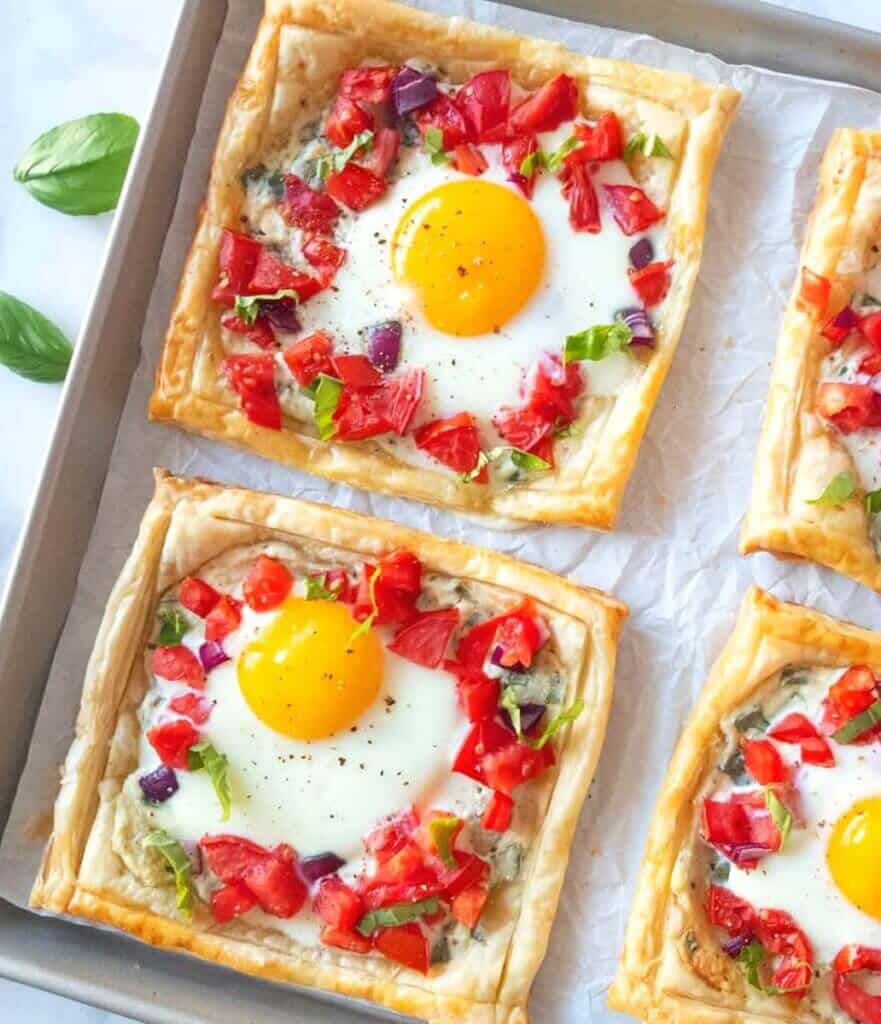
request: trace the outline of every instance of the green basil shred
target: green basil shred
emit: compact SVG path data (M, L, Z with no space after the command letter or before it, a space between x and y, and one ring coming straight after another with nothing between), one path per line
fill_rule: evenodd
M149 833L144 840L144 846L155 848L164 858L173 872L177 897L177 907L187 918L191 917L194 903L194 896L192 878L192 865L186 852L178 841L174 839L162 829Z

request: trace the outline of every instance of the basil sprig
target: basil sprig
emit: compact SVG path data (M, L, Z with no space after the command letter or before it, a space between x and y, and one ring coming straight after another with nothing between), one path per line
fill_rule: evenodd
M378 928L392 927L414 921L427 914L434 914L438 909L438 900L434 896L423 900L407 903L400 903L370 911L361 918L356 927L358 932L367 937L371 936Z
M179 609L175 607L159 608L158 616L160 624L158 639L160 646L174 646L180 644L182 639L191 628L191 624Z
M881 723L881 700L876 700L873 704L847 722L831 735L836 742L843 744L850 743L872 728Z
M210 742L201 742L191 747L188 752L188 766L190 771L205 770L211 781L221 807L221 821L227 821L230 815L231 805L231 797L228 776L228 760L226 756L219 753Z
M826 506L840 506L852 496L856 489L856 484L852 475L846 470L835 475L820 495L812 499L808 499L807 503Z
M114 209L117 204L139 131L138 121L128 115L117 113L98 113L63 123L42 134L29 146L14 168L14 179L21 184L41 203L66 214L77 215L96 214Z
M71 345L61 330L33 307L5 292L0 291L0 363L19 375L36 382L57 382L64 379L72 354Z
M583 360L598 361L613 353L623 351L628 347L633 336L632 330L620 319L611 324L595 325L579 333L567 336L564 347L563 356L564 363Z
M179 842L163 830L159 829L148 834L144 840L144 846L156 848L168 864L174 875L178 908L187 918L191 917L194 900L192 877L192 867L189 857Z

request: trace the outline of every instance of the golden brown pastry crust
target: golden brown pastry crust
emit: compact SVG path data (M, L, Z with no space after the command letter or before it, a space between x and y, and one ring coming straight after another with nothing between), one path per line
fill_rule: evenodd
M858 496L838 507L807 503L818 496L837 473L853 469L850 455L814 411L815 396L829 343L821 336L821 324L797 304L798 279L783 318L756 462L752 496L742 528L739 550L744 554L765 550L782 557L807 557L881 592L881 564L870 542L866 509ZM833 286L828 308L831 312L847 305L866 262L866 255L881 226L881 133L846 129L836 132L825 153L820 172L818 193L801 254L800 264L828 278Z
M274 460L350 484L478 514L517 519L576 523L606 529L612 526L650 414L678 341L700 262L709 185L716 158L740 95L732 88L707 84L682 73L657 70L625 62L577 55L555 43L526 38L458 18L445 19L384 0L269 0L246 69L230 100L215 155L208 192L177 295L149 409L150 416L249 449ZM670 257L675 259L670 290L657 331L657 346L642 374L613 401L597 399L590 408L591 423L556 471L503 492L461 482L449 471L431 471L401 462L372 442L323 442L297 430L296 422L287 420L280 431L259 427L245 418L232 391L217 377L221 355L218 310L209 297L217 276L217 256L222 228L238 226L244 195L238 176L281 140L306 107L316 114L334 91L340 70L368 58L400 63L417 56L439 64L450 79L458 82L483 66L506 66L521 85L533 89L557 73L569 73L579 84L583 112L591 116L612 108L628 129L660 132L678 159L662 169L644 170L647 188L666 194Z
M764 996L744 983L741 971L719 950L702 907L703 889L693 886L693 852L699 814L697 797L708 775L714 770L726 740L721 725L726 718L753 699L773 675L789 664L831 667L863 662L877 671L881 666L881 635L796 605L780 602L754 586L744 598L734 630L712 670L674 752L654 812L630 914L619 970L608 996L608 1005L649 1022L736 1024L818 1020L806 1007L781 998ZM688 954L690 941L699 952Z
M614 600L504 555L416 532L406 527L317 504L179 478L157 470L155 491L129 558L110 597L86 674L82 703L55 810L54 828L30 899L33 906L114 925L153 945L184 950L248 973L368 999L427 1020L487 1024L525 1022L528 992L544 955L577 820L600 750L611 700L617 635L626 610ZM122 784L131 771L132 736L137 734L135 711L144 690L141 652L148 637L158 596L209 560L238 545L298 538L335 546L372 560L401 545L415 552L428 570L531 596L549 612L573 696L582 696L586 707L561 744L557 777L549 780L546 810L528 856L519 901L503 900L494 912L502 916L504 928L490 930L487 944L471 943L445 970L425 979L382 959L358 957L328 948L299 947L278 934L247 927L218 929L201 907L189 924L176 915L170 887L144 887L129 872L114 847L114 807Z

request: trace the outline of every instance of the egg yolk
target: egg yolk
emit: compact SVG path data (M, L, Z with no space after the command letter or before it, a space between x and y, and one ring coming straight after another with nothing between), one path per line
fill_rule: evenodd
M380 641L372 629L353 637L358 626L347 607L338 603L293 598L286 602L277 618L242 651L237 664L239 688L251 711L274 731L295 739L310 740L328 737L352 725L375 700L381 685L383 670L383 653Z
M529 203L513 190L498 184L476 180L460 180L441 185L417 199L404 212L392 239L392 265L396 278L420 297L425 317L434 328L455 336L473 336L493 332L525 306L541 280L545 258L545 243L541 225Z
M864 799L856 803L836 822L829 840L827 851L827 862L834 881L844 896L859 909L876 920L881 920L881 871L877 870L881 851L881 796Z

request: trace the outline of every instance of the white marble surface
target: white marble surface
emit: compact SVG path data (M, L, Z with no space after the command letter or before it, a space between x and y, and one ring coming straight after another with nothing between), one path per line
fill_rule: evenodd
M65 119L101 110L120 110L142 118L148 109L171 31L183 0L156 0L136 6L132 0L41 0L40 4L0 0L0 15L6 43L0 69L0 223L0 287L38 306L74 339L90 301L112 216L67 218L37 204L11 179L11 168L23 148L43 130ZM0 581L5 579L54 424L61 386L29 383L0 368L0 483ZM125 1019L0 979L0 1020L44 1024L121 1024ZM881 32L881 8L875 0L777 0L780 6L841 20Z

